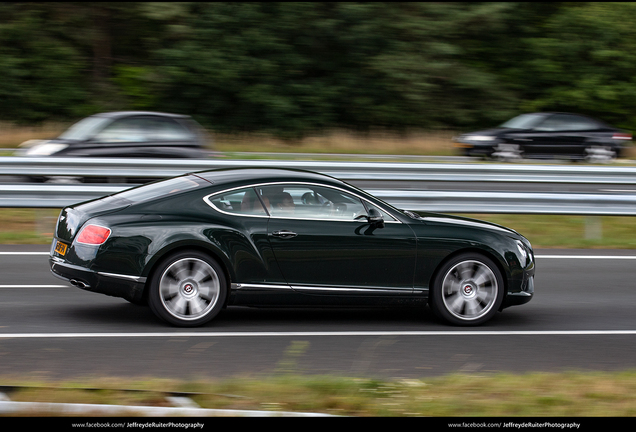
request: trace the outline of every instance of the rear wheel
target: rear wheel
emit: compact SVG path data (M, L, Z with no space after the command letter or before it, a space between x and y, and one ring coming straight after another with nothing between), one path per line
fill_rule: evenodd
M504 282L500 271L493 261L483 255L474 253L460 255L446 262L440 269L435 278L432 286L429 303L432 310L438 317L451 324L464 326L479 325L489 320L495 315L503 300L504 292Z
M149 304L153 312L160 318L171 324L182 327L192 327L202 325L215 317L224 305L227 291L226 279L220 265L214 260L205 254L195 251L185 251L171 256L163 261L153 273L149 290Z
M609 146L594 145L586 148L585 151L586 152L585 159L587 162L594 163L607 163L613 161L617 156L615 150Z

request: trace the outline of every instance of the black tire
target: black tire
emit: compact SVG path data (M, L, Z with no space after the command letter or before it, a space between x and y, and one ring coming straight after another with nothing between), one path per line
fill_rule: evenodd
M173 325L181 327L194 327L202 325L213 319L220 311L224 305L227 293L227 282L222 268L214 259L198 251L182 251L163 260L155 270L151 277L148 302L153 313L163 320Z
M430 290L429 305L436 316L448 323L461 326L473 326L480 325L491 319L497 312L503 300L505 287L501 272L495 263L484 255L477 253L467 253L456 256L444 263L437 272Z

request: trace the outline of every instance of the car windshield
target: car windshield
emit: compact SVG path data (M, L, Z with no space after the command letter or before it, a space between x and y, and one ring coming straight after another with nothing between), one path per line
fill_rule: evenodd
M88 117L74 124L58 137L59 139L79 141L83 141L95 135L95 133L102 129L103 126L111 120L105 117L93 116L92 117Z
M542 114L523 114L509 120L499 126L502 128L519 129L529 129L537 125L541 121L546 117Z

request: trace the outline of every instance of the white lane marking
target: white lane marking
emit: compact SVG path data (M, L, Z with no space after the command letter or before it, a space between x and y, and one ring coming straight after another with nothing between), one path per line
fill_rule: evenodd
M337 336L522 336L526 335L535 336L581 336L604 335L636 335L636 330L556 330L552 331L353 331L331 332L169 332L147 333L12 333L0 334L0 339L9 338L25 339L30 338L116 338L169 337L288 337Z
M551 255L535 255L535 258L542 259L622 259L631 260L636 259L636 255ZM49 252L0 252L0 256L3 255L49 255Z
M628 260L632 260L636 259L636 256L620 255L535 255L535 258L540 259L599 259Z
M581 255L535 255L535 259L597 259L604 260L602 259L621 260L636 260L636 255ZM0 285L0 289L21 288L71 288L67 285ZM49 252L0 252L0 255L49 255Z
M14 252L0 251L0 255L48 255L51 253L49 252L32 251L28 251L18 252L20 251Z
M548 255L535 255L535 259L597 259L604 260L602 259L621 260L636 260L636 255L633 256L623 255ZM67 285L0 285L0 289L33 288L35 289L40 288L71 288ZM0 252L0 255L49 255L49 252Z
M58 288L70 288L70 286L64 285L0 285L0 289L7 288Z

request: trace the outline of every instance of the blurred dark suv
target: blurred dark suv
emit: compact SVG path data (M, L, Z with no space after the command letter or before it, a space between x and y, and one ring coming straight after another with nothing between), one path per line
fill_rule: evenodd
M631 144L632 136L630 132L610 126L598 120L582 115L566 113L530 113L517 116L496 128L463 134L454 138L457 147L465 156L477 156L507 160L525 158L585 160L592 162L602 162L611 160L622 155L627 145Z
M16 153L20 156L110 157L178 158L199 158L207 156L205 150L206 140L204 132L200 126L188 116L175 114L152 112L123 111L96 114L80 120L55 139L24 142Z

